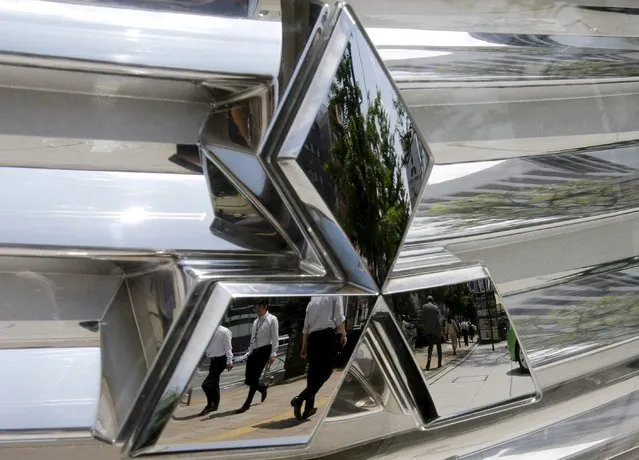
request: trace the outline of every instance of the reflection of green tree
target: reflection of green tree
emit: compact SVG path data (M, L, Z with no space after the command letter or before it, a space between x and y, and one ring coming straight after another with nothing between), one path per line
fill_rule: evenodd
M459 284L443 286L432 288L427 291L420 291L420 299L424 304L428 295L432 295L436 303L446 305L449 310L451 315L461 315L467 318L475 319L477 315L474 309L474 305L470 297L468 286L465 282Z
M338 193L338 218L343 229L366 260L372 275L381 284L384 280L399 247L408 222L410 208L407 191L401 179L402 167L407 161L412 132L402 131L407 119L404 112L398 113L398 122L394 129L391 125L391 119L382 100L382 91L377 87L374 99L367 93L365 101L355 74L350 43L337 71L329 96L329 119L333 140L331 154L333 160L325 169L336 178ZM396 153L395 134L399 134L403 155ZM395 103L395 110L400 105Z
M623 181L607 178L602 180L588 179L580 180L561 185L538 187L515 192L487 193L480 193L474 196L433 205L430 212L434 216L457 215L479 219L499 219L510 220L520 218L525 218L580 215L593 212L604 211L622 207L635 206L639 203L639 183L634 178Z
M551 314L537 315L533 317L517 318L515 324L519 332L526 336L544 335L544 346L548 347L575 344L584 344L594 340L622 340L628 336L636 336L636 327L639 327L639 309L637 305L637 297L634 293L618 296L605 296L580 304L576 304L563 308L556 308ZM550 327L558 329L549 334L547 331Z
M612 61L603 57L600 61L588 60L584 59L564 62L554 62L547 65L540 73L544 76L559 76L563 78L575 77L582 78L589 76L613 76L618 78L625 77L633 77L639 75L639 66L637 66L636 61Z
M427 296L432 295L436 304L447 307L451 315L461 315L467 318L475 319L477 315L466 282L453 285L449 285L420 290L416 292L417 296L416 303L411 299L410 294L396 294L389 296L385 296L387 301L392 308L394 312L405 315L414 316L417 314L414 307L419 308L427 303Z

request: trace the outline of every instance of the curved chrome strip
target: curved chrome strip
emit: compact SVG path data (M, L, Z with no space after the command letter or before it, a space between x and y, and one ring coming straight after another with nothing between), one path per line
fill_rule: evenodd
M245 18L227 18L196 14L186 14L167 11L145 11L137 9L51 2L38 0L3 0L0 4L0 42L5 43L0 49L0 61L7 63L20 63L21 56L34 56L106 63L116 68L120 66L129 67L134 74L146 74L148 69L166 69L253 76L278 77L280 54L281 25L277 22ZM228 59L231 48L233 59ZM21 40L13 40L18 35Z
M55 439L60 433L77 431L76 437L89 437L94 424L99 402L100 362L100 347L88 347L66 348L30 348L7 350L0 350L0 364L6 377L1 382L2 398L0 402L0 439L8 436L12 441L22 434L28 436L40 432L54 432L49 436ZM30 362L32 366L25 366L24 362Z

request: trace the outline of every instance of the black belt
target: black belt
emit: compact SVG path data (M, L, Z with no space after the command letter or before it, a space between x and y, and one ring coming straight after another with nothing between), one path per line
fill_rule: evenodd
M325 333L329 331L333 332L336 330L332 328L326 328L324 329L316 330L311 332L310 334L320 333L321 332Z

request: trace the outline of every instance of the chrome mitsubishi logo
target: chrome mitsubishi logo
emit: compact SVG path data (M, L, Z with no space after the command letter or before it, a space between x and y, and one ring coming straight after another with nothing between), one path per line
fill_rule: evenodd
M272 119L269 111L275 91L267 84L241 100L214 109L200 136L202 160L216 210L216 218L211 230L235 242L275 258L283 254L299 262L295 279L262 278L216 281L211 289L201 295L208 298L190 317L177 319L188 341L175 348L175 368L144 427L135 434L129 450L134 454L209 449L213 441L225 440L224 435L210 435L198 446L165 447L180 436L175 428L161 440L160 435L186 388L213 331L231 308L245 308L253 297L351 296L370 301L370 312L366 312L361 334L343 381L381 381L371 400L383 410L397 410L397 430L428 425L439 417L419 361L399 326L397 316L420 307L427 300L425 289L489 277L481 264L462 264L440 248L431 248L431 254L438 251L446 257L427 257L414 264L405 246L409 229L421 202L433 160L387 70L349 8L340 6L320 19L291 84ZM408 263L397 271L399 252L407 252ZM310 435L285 442L298 445L310 441ZM329 395L328 402L339 400L339 385ZM330 436L330 429L321 425L316 436ZM448 263L446 271L436 270L444 259ZM181 340L175 327L169 340ZM322 416L335 416L327 409Z

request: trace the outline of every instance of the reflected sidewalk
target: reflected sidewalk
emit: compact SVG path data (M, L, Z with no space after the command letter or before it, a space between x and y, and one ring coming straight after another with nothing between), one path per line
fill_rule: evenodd
M490 343L473 346L466 356L455 364L451 364L428 380L429 389L435 401L439 415L446 416L502 402L513 398L535 394L535 386L529 375L521 373L515 363L511 362L505 342L500 342L495 344L494 352Z
M451 366L459 363L469 355L475 348L478 344L475 342L469 342L467 348L464 344L462 339L462 346L458 346L456 355L453 354L452 347L449 341L442 343L442 368L437 368L437 354L436 347L433 347L433 354L431 360L431 367L429 371L424 371L425 367L427 355L427 347L417 349L414 354L419 366L426 374L427 382Z
M173 417L165 429L161 438L162 444L199 443L208 443L246 439L269 438L309 435L318 420L320 420L338 381L342 375L342 371L335 371L319 392L316 399L317 414L307 421L299 422L294 418L290 400L306 386L306 379L298 380L269 387L267 400L260 404L260 393L256 394L250 410L242 414L234 413L244 403L248 390L247 386L240 386L226 391L222 390L222 396L219 410L203 417L198 415L205 405L206 399L202 393L194 394L190 405L180 404L176 410Z

